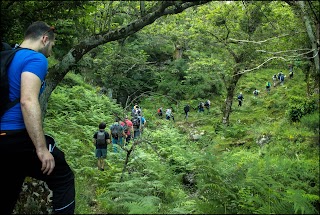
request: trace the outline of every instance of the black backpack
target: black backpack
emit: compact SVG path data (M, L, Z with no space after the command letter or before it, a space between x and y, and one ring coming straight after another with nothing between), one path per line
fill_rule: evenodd
M186 112L190 112L188 111L190 110L188 105L187 104L184 108L185 113Z
M105 132L106 131L98 131L97 134L96 145L101 146L106 145Z
M14 101L10 101L9 96L9 83L8 78L7 69L14 57L17 51L24 49L26 48L24 48L8 49L8 44L4 43L1 44L3 48L0 53L1 65L0 88L0 93L1 91L0 98L0 117L8 110L11 108L20 101L20 98L15 99Z
M135 126L136 127L140 127L140 121L139 117L134 117L132 121L134 127Z

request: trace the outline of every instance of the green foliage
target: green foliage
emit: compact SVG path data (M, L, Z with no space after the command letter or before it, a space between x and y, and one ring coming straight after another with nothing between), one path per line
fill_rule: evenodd
M92 142L92 136L101 120L105 121L110 125L113 121L113 116L122 112L120 106L115 104L97 90L85 83L82 76L70 73L63 82L53 93L50 99L45 124L45 131L55 137L59 147L65 152L66 157L76 176L77 202L76 213L83 213L125 213L139 214L152 213L181 213L185 214L202 213L210 214L223 213L317 213L315 206L319 201L319 184L318 154L308 137L315 134L304 124L312 118L307 115L301 118L301 123L292 124L283 118L279 120L277 116L269 113L279 113L278 105L286 102L280 99L285 88L279 88L277 92L263 99L264 94L257 98L257 104L248 94L246 102L251 105L238 110L234 110L233 114L238 121L233 123L228 127L222 127L215 132L211 131L220 124L216 114L220 115L218 103L223 99L212 101L211 113L202 114L192 110L188 122L183 122L182 101L174 106L177 123L157 118L154 107L170 105L172 101L167 101L160 96L150 96L141 102L148 124L141 141L132 153L125 172L123 174L123 160L111 152L111 146L108 150L106 172L97 171ZM197 142L190 139L190 132L195 130L204 130L204 136ZM255 141L263 134L270 136L270 143L259 147ZM258 73L256 79L262 79L270 74ZM252 77L248 76L243 81L249 84ZM268 107L267 104L273 100L276 105ZM195 100L190 100L190 105L199 103ZM192 176L192 181L186 181L186 176ZM244 145L232 144L241 141ZM293 90L286 94L297 93ZM251 87L253 83L246 87Z
M319 126L320 128L319 121L319 113L317 112L313 112L315 113L309 114L302 116L300 120L302 125L308 128L316 133L320 132L319 131Z
M292 49L304 44L305 36L285 37L272 40L267 39L285 33L290 34L301 26L289 7L282 2L213 2L177 15L160 19L140 32L125 39L106 44L93 50L80 61L74 73L69 73L51 95L45 120L45 132L55 137L58 145L65 153L67 160L76 175L76 213L153 214L226 214L230 213L257 214L310 214L319 212L319 147L312 138L319 132L319 115L316 100L304 98L306 85L303 81L303 72L297 67L294 79L285 81L284 86L273 87L268 95L265 90L265 82L270 81L273 74L286 69L286 62L275 61L268 67L244 74L234 90L244 93L245 98L243 107L237 107L235 98L231 111L232 117L229 127L221 124L221 107L225 99L225 84L232 79L234 68L253 68L272 55L255 51L259 49L271 52ZM125 150L116 155L109 146L105 171L97 171L92 137L101 121L111 125L116 115L122 115L125 111L107 96L103 89L111 89L114 98L123 105L129 100L137 99L147 120L147 127L125 166ZM57 45L62 46L61 55L72 44L89 34L112 30L118 26L127 24L136 16L140 15L139 2L89 2L83 3L85 13L80 14L78 10L69 10L75 19L56 19L62 34ZM195 108L200 100L209 98L212 103L211 112L203 114L191 109L188 121L184 120L183 107L186 102ZM156 109L162 105L164 109L173 105L176 122L156 118ZM226 43L230 38L255 41L268 40L266 44ZM182 45L182 58L172 61L174 45ZM269 138L265 144L257 144L263 135ZM158 2L148 2L145 9L150 10ZM251 94L255 87L261 92L257 98ZM199 140L194 140L191 135L201 133ZM74 20L76 32L69 29ZM28 2L28 6L41 4ZM240 59L234 58L231 49Z
M315 100L313 99L297 97L298 96L292 96L289 101L289 107L287 112L289 119L293 122L301 121L300 120L302 116L312 113L317 110L317 104Z

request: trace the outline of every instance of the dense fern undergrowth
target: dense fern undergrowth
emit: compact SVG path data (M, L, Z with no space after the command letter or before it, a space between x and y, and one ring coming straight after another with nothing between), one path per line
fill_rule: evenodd
M235 98L230 119L230 125L226 127L221 125L221 109L224 98L209 98L212 103L210 113L199 113L192 109L188 121L184 121L183 106L189 102L194 108L199 101L182 101L172 104L164 98L159 96L147 97L140 103L148 123L139 143L131 154L127 168L123 171L125 160L125 151L115 155L109 145L107 159L107 167L105 171L98 171L92 141L92 137L100 122L104 121L111 125L116 114L123 116L123 109L104 95L99 94L99 89L85 83L81 76L70 73L51 95L45 120L45 131L56 139L58 145L65 153L66 157L76 176L76 213L81 214L107 213L116 214L229 214L233 213L248 214L319 214L319 116L318 97L307 98L305 82L301 71L296 71L294 78L286 81L283 86L272 87L270 94L265 93L265 84L277 70L265 70L245 75L238 85L237 92L243 92L245 99L242 107L238 107ZM172 106L175 114L175 122L159 119L156 115L156 109L161 106L165 108ZM292 122L293 111L300 111L299 120ZM255 87L261 92L256 99L252 94ZM200 134L201 138L195 142L191 137L195 133ZM303 104L310 104L310 100L313 105L307 113ZM264 136L268 140L261 144L256 143ZM297 100L304 102L297 104Z

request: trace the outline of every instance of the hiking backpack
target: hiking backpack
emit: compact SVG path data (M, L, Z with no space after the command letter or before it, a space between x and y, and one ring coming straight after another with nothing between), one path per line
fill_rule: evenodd
M121 128L120 126L122 125L116 124L115 124L111 126L111 135L113 138L117 138L121 136Z
M127 133L129 129L126 121L124 121L123 129L126 134L127 134Z
M281 75L280 77L280 81L284 81L284 75Z
M105 131L98 131L97 134L96 145L101 146L106 144L105 135Z
M9 83L7 71L8 68L15 55L15 53L24 48L8 49L8 44L4 43L1 43L5 50L1 50L0 55L1 61L0 65L1 65L0 88L0 93L1 91L0 98L0 117L8 110L14 106L15 104L19 103L20 98L15 99L14 101L10 101L9 96Z
M140 121L139 117L134 117L132 121L134 127L135 126L136 127L140 127Z

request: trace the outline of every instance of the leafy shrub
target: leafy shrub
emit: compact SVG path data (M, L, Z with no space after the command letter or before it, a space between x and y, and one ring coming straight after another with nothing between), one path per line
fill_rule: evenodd
M300 120L303 126L307 127L313 131L317 132L318 130L319 132L319 113L315 112L314 113L305 115L306 116L301 117L301 119Z
M305 115L309 114L313 112L317 109L316 101L312 99L297 97L291 97L288 110L287 113L291 121L294 122L300 121L301 117Z

